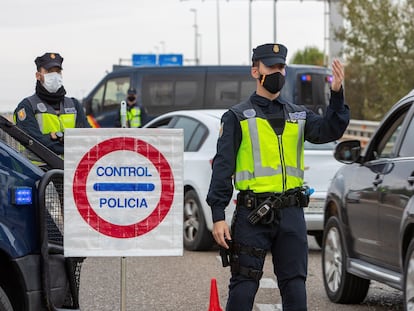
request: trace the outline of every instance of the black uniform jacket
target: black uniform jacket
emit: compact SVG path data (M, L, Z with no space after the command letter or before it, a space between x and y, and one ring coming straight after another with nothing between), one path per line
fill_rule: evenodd
M236 157L241 141L242 137L240 124L235 114L229 109L222 117L222 133L217 142L217 152L213 160L213 168L210 186L206 201L212 207L213 222L224 220L225 216L224 210L231 200L233 191L233 182L232 177L235 171ZM324 143L339 139L343 134L349 123L350 115L348 106L344 103L343 89L337 92L331 91L330 103L326 110L325 116L321 116L307 109L306 109L305 140L315 143ZM283 118L283 107L286 103L278 98L272 101L254 93L250 98L251 103L260 107L265 115L273 117L279 115Z

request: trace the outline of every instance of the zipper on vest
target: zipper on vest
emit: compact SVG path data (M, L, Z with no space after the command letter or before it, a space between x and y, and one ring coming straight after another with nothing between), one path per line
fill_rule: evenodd
M286 188L286 168L284 158L283 144L282 139L282 135L277 135L278 143L279 154L280 156L280 161L282 169L282 192L285 192Z

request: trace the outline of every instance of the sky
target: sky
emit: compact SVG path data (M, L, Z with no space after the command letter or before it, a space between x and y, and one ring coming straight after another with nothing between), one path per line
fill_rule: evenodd
M59 52L64 59L63 66L63 82L68 96L74 97L80 100L111 70L113 64L128 64L133 54L183 54L184 65L194 65L195 51L195 21L197 22L199 59L201 65L217 65L220 52L220 65L243 65L250 64L251 52L248 48L274 41L274 0L252 0L251 5L252 24L249 28L249 0L35 0L1 0L0 5L0 69L0 112L11 112L23 98L34 94L36 68L33 60L46 52ZM324 22L325 2L314 0L276 0L276 41L288 47L288 62L295 52L311 45L324 51ZM220 44L218 49L217 25L220 29ZM219 11L219 23L217 23L217 11ZM251 30L251 45L250 41L249 30Z

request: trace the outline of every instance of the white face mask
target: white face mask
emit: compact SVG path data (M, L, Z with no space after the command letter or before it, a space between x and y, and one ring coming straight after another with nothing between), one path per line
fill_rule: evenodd
M63 80L62 75L56 72L54 72L50 73L44 74L44 80L43 84L42 84L49 93L56 93L59 88L63 85Z

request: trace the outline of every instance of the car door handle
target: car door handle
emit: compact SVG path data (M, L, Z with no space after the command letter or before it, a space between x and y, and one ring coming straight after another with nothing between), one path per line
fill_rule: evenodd
M414 175L410 176L407 178L409 184L412 185L414 184Z

